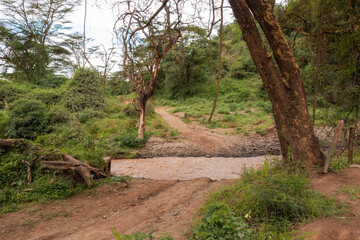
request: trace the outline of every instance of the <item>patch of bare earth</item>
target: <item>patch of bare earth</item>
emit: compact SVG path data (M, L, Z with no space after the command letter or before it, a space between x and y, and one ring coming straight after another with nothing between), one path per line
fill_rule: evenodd
M306 239L323 240L360 240L360 198L352 198L342 190L350 187L356 185L360 188L360 169L356 168L347 168L343 172L326 174L313 173L311 177L311 184L312 188L329 196L333 196L349 205L349 213L343 216L339 216L329 217L325 219L316 220L299 227L299 235L304 235L310 237Z
M198 208L204 204L209 193L210 192L232 182L228 180L214 182L207 178L202 178L191 181L173 181L145 180L135 179L129 182L128 187L121 183L103 186L93 190L60 202L39 205L17 212L0 216L0 239L36 239L40 240L51 239L112 239L111 227L121 234L128 234L136 232L147 232L154 230L154 236L161 236L166 232L176 239L186 239L189 234L190 223Z

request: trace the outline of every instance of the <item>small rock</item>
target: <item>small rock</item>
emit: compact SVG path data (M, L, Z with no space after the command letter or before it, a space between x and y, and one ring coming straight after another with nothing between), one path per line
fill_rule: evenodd
M211 158L211 155L205 155L206 158Z
M117 209L113 209L113 212L117 212L118 210Z
M107 216L104 216L101 218L106 219L107 219Z

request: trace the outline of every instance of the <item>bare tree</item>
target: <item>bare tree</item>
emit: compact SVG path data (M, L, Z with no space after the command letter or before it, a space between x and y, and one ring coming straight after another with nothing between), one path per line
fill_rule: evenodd
M219 45L218 62L219 66L218 67L218 77L216 95L214 101L213 106L208 122L211 122L212 119L216 109L218 97L219 96L220 84L221 78L222 58L223 38L223 28L224 16L223 12L224 0L221 0L221 4L220 8L221 14L220 19L219 38ZM214 1L212 0L212 5L215 12L215 8ZM214 23L214 17L213 22L211 25L210 34Z
M123 69L131 83L134 90L138 97L140 109L140 122L138 132L138 138L143 139L145 131L145 125L146 105L149 99L154 95L156 87L159 81L158 76L158 72L161 61L176 42L177 42L181 35L181 16L180 9L182 6L181 0L160 0L140 1L126 1L118 2L119 6L126 7L127 11L120 13L115 28L118 37L121 41L123 48ZM119 23L121 25L118 29Z

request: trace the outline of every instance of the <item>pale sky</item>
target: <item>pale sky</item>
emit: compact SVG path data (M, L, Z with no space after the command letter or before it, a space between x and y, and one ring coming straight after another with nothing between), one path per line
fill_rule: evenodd
M112 8L112 3L116 0L88 0L87 8L86 31L86 36L94 39L94 44L102 44L106 46L111 46L111 41L114 23L116 20L116 9L115 12ZM68 17L73 23L73 30L83 33L84 9L84 0L81 6L80 6ZM225 15L232 21L232 13L229 13ZM283 1L281 0L276 0L277 4ZM98 6L94 5L95 2L98 3ZM226 4L228 4L226 0Z

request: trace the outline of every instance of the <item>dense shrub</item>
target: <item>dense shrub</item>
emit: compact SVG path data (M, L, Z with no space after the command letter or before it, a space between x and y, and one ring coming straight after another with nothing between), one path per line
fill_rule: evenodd
M20 138L35 139L38 135L47 131L50 121L50 116L46 108L45 104L37 100L23 99L19 99L12 103L9 108L9 112L10 122L8 126L7 136L13 138Z
M64 106L58 105L54 105L50 107L49 112L51 117L52 123L53 124L70 122L70 121L75 119L75 118L72 113L69 112Z
M41 87L52 88L57 88L64 84L68 79L66 77L57 75L48 75L38 81L38 85L43 86Z
M122 132L124 133L120 133L115 139L115 141L119 143L121 147L122 146L135 147L135 148L142 147L144 146L146 139L138 139L136 133L132 133Z
M27 98L34 99L38 100L42 102L48 106L58 104L60 101L63 94L63 92L59 90L49 89L42 89L38 88L33 90L27 94Z
M76 116L81 123L84 123L94 118L103 118L105 116L104 112L100 111L98 111L88 108L89 109L85 109L82 111L77 113Z
M216 203L218 202L212 204L207 207L203 217L200 220L193 231L193 236L195 239L208 240L215 240L220 239L229 240L252 239L250 234L251 232L248 225L241 217L237 217L234 212L227 204L223 203Z
M24 91L16 85L6 81L0 80L0 97L3 98L3 97L6 99L7 103L10 103L20 97L24 94ZM0 109L3 109L4 107L3 102L0 98Z
M213 228L206 226L215 221L224 224L228 218L234 218L239 219L235 222L241 222L245 221L249 226L253 226L251 239L293 239L291 236L291 230L295 222L304 221L310 218L321 218L338 213L343 212L344 207L331 198L329 198L309 188L309 181L302 170L276 163L276 164L267 162L262 168L256 171L252 169L244 170L240 181L232 186L225 188L211 197L205 206L200 211L200 218L193 230L193 236L197 239L211 239L207 237L198 237L200 228L202 236L213 236ZM226 239L227 234L233 234L234 230L230 229L225 232L219 231L219 235L213 239ZM249 232L243 231L244 236Z
M73 178L58 172L53 172L50 170L41 168L38 163L34 164L32 167L32 183L27 183L27 166L23 161L31 161L37 158L36 154L35 154L30 151L21 152L16 150L8 153L0 158L0 190L0 214L15 210L18 204L35 201L45 202L51 200L61 199L69 197L77 193L86 187L86 184L78 184Z
M76 112L81 111L88 108L96 110L104 110L105 106L104 99L101 91L99 87L99 78L97 73L88 69L79 68L75 73L68 86L62 99L64 106L72 112Z
M6 130L10 120L8 114L6 112L2 111L0 111L0 138L4 138L5 136Z
M93 146L93 139L90 134L86 130L78 121L72 121L64 124L58 124L53 126L53 131L49 134L40 137L36 140L42 145L53 146L53 147L62 148L66 146L76 145L81 144L85 147L89 147Z

